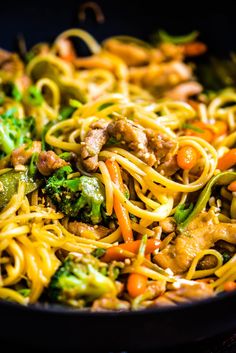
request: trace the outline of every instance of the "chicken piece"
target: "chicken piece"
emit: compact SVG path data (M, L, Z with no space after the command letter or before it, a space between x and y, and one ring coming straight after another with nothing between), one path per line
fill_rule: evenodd
M106 126L100 128L97 124L99 123L95 124L93 124L87 135L82 143L81 152L82 165L84 166L86 170L91 172L95 171L98 167L98 155L105 143L107 142L108 138L108 134Z
M129 310L130 308L130 303L127 301L121 300L115 297L104 297L94 301L91 310L94 311L102 311L117 310L115 311Z
M144 64L148 62L150 58L150 50L144 47L138 46L134 44L130 43L125 43L115 39L110 39L105 42L105 48L110 52L118 56L125 61L125 63L129 66L136 66Z
M199 300L214 296L214 292L212 287L208 284L203 282L193 281L183 281L179 283L176 283L177 287L176 289L170 290L166 292L155 300L151 306L158 306L174 305L180 302Z
M18 148L13 151L11 155L11 162L14 167L17 165L26 165L27 163L30 159L34 152L35 153L40 153L41 151L41 142L39 141L33 141L31 146L30 147L26 144L24 144Z
M74 221L68 223L68 230L72 233L78 236L81 236L86 238L95 239L100 239L108 235L111 231L110 229L100 225L96 226L93 226L82 222Z
M136 156L141 159L145 162L150 165L154 165L156 161L155 155L152 151L148 149L148 140L146 134L144 130L141 126L137 125L132 122L125 119L119 119L110 123L108 126L108 131L109 135L115 137L116 140L127 146L128 150L133 151Z
M168 137L156 132L156 131L150 129L146 129L146 133L148 141L148 145L150 149L154 152L157 159L160 163L161 163L164 158L165 160L167 156L170 151L175 149L176 147L176 142L172 140Z
M226 223L218 223L218 218L210 213L203 212L190 223L183 233L176 237L174 244L170 244L156 255L154 259L157 264L164 268L170 268L174 274L179 274L187 271L196 255L202 250L212 248L217 241L223 240L229 243L236 244L236 224Z
M182 83L178 85L172 89L166 92L165 95L167 97L176 100L187 101L188 98L192 96L196 95L202 92L203 87L198 82L190 81L192 82L188 82Z
M176 229L176 222L174 218L172 217L168 217L164 219L159 222L159 226L161 227L163 232L166 233L171 233L175 231Z
M192 70L189 66L184 63L177 61L171 61L171 62L156 64L151 64L147 66L143 67L134 67L130 69L130 81L148 88L152 87L159 88L169 88L178 84L182 82L190 80L192 77Z
M174 174L179 168L178 166L175 152L176 148L176 141L172 140L168 137L154 131L150 129L146 129L146 133L148 140L148 146L153 152L155 156L157 163L155 163L155 166L158 172L159 172L166 176L170 176Z
M57 155L55 152L51 151L42 151L44 152L40 152L37 163L37 167L40 173L45 176L49 176L51 174L56 170L64 166L68 165L68 163Z
M118 143L125 147L128 151L132 151L135 155L150 166L154 166L157 167L163 163L163 170L165 170L167 175L172 175L178 168L175 158L172 153L175 149L176 143L164 135L149 129L145 129L141 126L125 118L120 118L109 123L99 120L91 125L91 127L81 147L81 157L83 165L87 171L96 171L98 164L98 155L104 145L108 140L109 137L114 137Z

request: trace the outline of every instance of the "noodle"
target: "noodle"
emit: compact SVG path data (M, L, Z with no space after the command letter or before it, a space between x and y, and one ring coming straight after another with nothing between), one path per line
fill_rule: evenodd
M10 70L1 65L0 70L0 299L14 301L22 305L33 304L39 301L61 303L79 308L118 309L123 306L134 310L152 305L172 305L215 295L226 290L228 282L236 286L235 266L236 262L236 184L236 135L235 128L236 94L233 88L213 93L212 98L196 80L192 65L188 63L185 43L178 44L161 42L154 46L132 37L122 36L112 37L100 44L88 32L74 28L61 33L53 43L40 43L33 47L24 60L7 52ZM83 40L92 55L81 58L70 38ZM97 7L91 3L91 8L101 17ZM80 12L80 18L85 17L85 12ZM195 45L194 39L189 45Z

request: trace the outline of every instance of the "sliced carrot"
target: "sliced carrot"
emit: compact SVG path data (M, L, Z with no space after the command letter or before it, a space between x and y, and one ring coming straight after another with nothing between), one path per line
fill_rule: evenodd
M221 120L216 121L213 125L208 124L209 128L209 129L213 132L215 137L218 137L223 135L227 133L228 129L228 125L225 121Z
M199 137L207 141L208 142L212 142L214 138L214 134L209 127L209 125L205 123L200 121L196 121L191 123L192 126L198 128L195 130L191 129L187 129L186 131L186 135L190 136L194 136ZM198 129L199 131L196 130Z
M236 283L232 281L227 281L229 282L225 282L224 285L224 290L227 291L232 291L236 290Z
M202 54L206 52L207 48L207 47L204 43L200 42L193 42L189 43L186 43L182 45L183 50L184 54L184 55L189 56L197 56Z
M218 164L217 168L221 170L222 171L226 170L232 167L236 164L236 148L234 148L225 153L222 157L218 159Z
M127 289L130 296L130 297L134 298L144 293L147 287L147 277L143 275L134 273L133 273L129 275L127 283Z
M113 202L114 210L116 214L124 241L129 242L133 240L133 233L131 225L131 223L127 209L122 205L119 199L116 195L114 195ZM112 180L115 185L124 193L124 186L119 166L117 162L110 159L105 162Z
M124 243L117 246L113 246L107 249L105 254L101 257L101 261L108 262L110 262L114 260L119 261L121 261L127 258L132 257L133 254L137 254L139 250L141 244L141 240L136 240L128 243ZM148 239L146 243L145 251L145 255L147 255L152 253L157 249L158 249L160 245L160 241L156 239Z
M191 146L186 145L179 149L178 153L177 154L177 163L180 168L185 170L189 170L193 168L196 164L197 162L198 154L195 148Z
M236 181L231 182L228 186L228 190L232 192L236 192Z

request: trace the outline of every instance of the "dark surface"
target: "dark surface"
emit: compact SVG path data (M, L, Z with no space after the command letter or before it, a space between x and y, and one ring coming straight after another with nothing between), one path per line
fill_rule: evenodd
M233 292L229 294L195 303L168 308L162 308L136 312L102 312L98 313L84 312L77 312L73 309L64 308L59 306L45 306L25 307L10 303L0 303L0 315L1 321L0 342L7 342L11 341L19 347L34 348L45 352L49 351L60 353L68 351L89 352L115 352L124 351L141 353L150 351L157 352L170 352L178 346L190 344L195 349L198 342L231 332L235 332L236 328L235 312L236 308L236 296Z
M205 340L192 344L176 346L166 350L159 350L149 351L145 350L141 353L199 353L236 353L236 333L228 333L228 334L215 337L209 340ZM15 342L15 345L12 346L12 342L4 340L1 343L1 350L9 352L22 351L26 353L31 352L37 353L42 352L41 348L37 349L35 345L27 344L20 344L19 342ZM69 351L65 350L59 351L57 350L55 351L47 348L42 351L45 353L66 353ZM94 350L89 353L118 353L117 351L110 352ZM83 353L85 349L81 348L82 349L74 350L74 353ZM135 351L120 351L119 353L135 353Z
M172 310L165 309L157 311L126 314L104 314L83 314L67 311L58 311L55 307L51 310L35 310L24 308L14 305L0 303L0 333L1 351L14 349L37 352L84 352L88 351L102 353L123 351L134 352L154 352L167 353L174 352L227 353L236 352L235 336L228 333L236 331L236 295L230 295L222 298ZM201 33L201 37L208 45L211 52L220 55L224 55L236 49L236 35L235 12L233 8L233 1L225 1L218 4L212 1L198 2L193 9L193 3L187 5L182 1L171 2L163 1L144 1L140 2L126 1L98 1L102 6L107 21L101 25L96 23L91 15L85 23L79 23L77 15L81 1L69 0L59 1L41 0L37 1L1 1L0 14L0 46L9 49L14 49L16 42L16 35L20 33L24 35L28 47L40 41L50 41L62 31L71 27L80 27L86 29L99 40L103 39L111 35L124 34L134 35L146 39L159 28L164 28L174 34L183 34L191 30L198 29Z
M87 30L100 41L110 36L123 34L132 35L148 40L153 33L162 27L173 34L184 34L194 30L199 30L201 34L201 38L209 44L210 51L219 55L226 53L236 48L235 33L235 20L234 1L226 0L222 2L212 1L198 1L193 3L180 0L176 1L155 0L155 1L146 0L142 1L120 0L98 0L97 3L100 4L105 16L105 23L101 24L96 23L91 9L87 11L87 18L85 22L79 22L78 17L78 12L81 4L87 1L75 0L46 0L34 1L30 0L16 1L1 1L0 10L0 46L11 49L15 46L16 35L20 33L24 35L28 47L40 41L53 40L60 32L72 27L79 27Z

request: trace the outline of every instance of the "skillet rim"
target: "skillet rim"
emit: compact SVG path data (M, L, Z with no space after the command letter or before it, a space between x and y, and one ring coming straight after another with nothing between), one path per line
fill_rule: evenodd
M193 309L197 307L204 307L209 304L219 303L219 304L235 297L236 301L236 290L228 293L226 292L214 297L210 297L203 299L186 303L181 303L174 306L170 306L156 307L130 311L128 310L123 310L117 311L113 310L105 311L92 311L88 309L83 310L65 306L59 304L45 303L39 303L28 305L23 305L18 303L5 300L0 300L0 313L1 311L1 307L5 307L14 308L17 310L22 310L23 312L34 313L49 314L53 315L74 316L89 318L90 317L107 317L122 316L120 317L132 316L136 317L137 316L156 315L159 313L169 313L179 311L189 310Z

